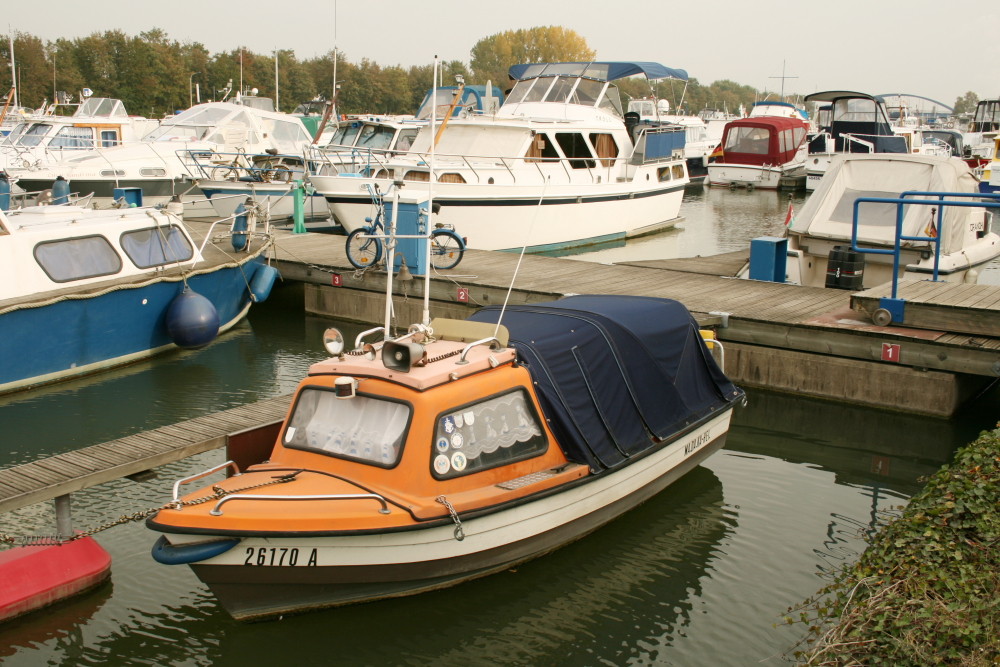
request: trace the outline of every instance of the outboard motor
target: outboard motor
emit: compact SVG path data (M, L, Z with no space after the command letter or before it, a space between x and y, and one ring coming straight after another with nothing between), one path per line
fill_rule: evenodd
M624 114L624 119L625 127L629 135L632 139L634 144L636 137L635 129L640 121L640 116L637 112L629 111Z

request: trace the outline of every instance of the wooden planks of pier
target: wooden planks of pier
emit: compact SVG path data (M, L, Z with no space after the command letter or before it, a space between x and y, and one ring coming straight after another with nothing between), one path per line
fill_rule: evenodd
M224 446L232 435L241 431L283 419L289 407L290 396L285 395L128 436L123 438L0 470L0 513L56 498L109 481L132 475L203 452Z
M927 280L905 279L897 284L896 298L904 300L904 319L900 324L911 327L992 337L1000 335L1000 290L996 286L939 282ZM880 299L892 296L891 285L887 284L851 295L851 307L856 310L870 316L880 307Z

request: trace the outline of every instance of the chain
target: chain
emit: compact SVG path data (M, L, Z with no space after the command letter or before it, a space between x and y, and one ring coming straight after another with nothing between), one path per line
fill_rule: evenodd
M212 486L213 493L197 498L184 501L178 500L169 502L157 507L122 515L118 519L112 520L85 531L80 532L68 537L56 536L16 536L0 532L0 544L7 544L23 546L57 546L90 536L116 526L134 522L141 521L163 509L179 509L184 506L192 506L220 499L226 496L248 490L292 481L302 470L275 477L269 481L229 490L223 488L217 485Z
M462 541L466 538L462 526L461 521L456 510L444 495L436 497L436 501L444 505L447 509L454 523L455 523L454 536L457 541Z

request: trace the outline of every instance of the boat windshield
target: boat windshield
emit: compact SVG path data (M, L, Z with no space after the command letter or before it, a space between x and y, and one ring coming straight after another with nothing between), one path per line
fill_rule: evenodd
M723 152L743 153L765 155L769 153L770 145L770 133L768 129L759 127L735 126L729 128L723 148Z
M517 82L507 97L504 105L533 102L543 102L597 107L620 117L623 116L622 106L618 88L613 84L607 84L603 81L586 78L561 76L546 76Z
M880 107L874 100L863 98L842 98L834 101L832 108L832 116L835 121L872 123L879 122L888 122L885 113L881 111Z
M472 473L540 455L546 450L547 444L538 416L524 391L517 390L443 413L437 419L434 450L432 454L432 467L436 478L448 478Z
M42 140L52 127L52 125L44 123L35 123L26 131L20 137L17 142L20 146L31 147L39 145Z
M359 394L348 400L338 399L332 389L315 387L303 389L298 395L295 406L283 436L284 446L386 467L393 467L399 460L412 409L408 404Z
M202 139L221 122L232 113L229 109L209 108L204 108L195 110L188 110L171 119L166 120L156 129L146 137L146 141L170 141L179 139L192 140L198 140Z
M360 123L353 122L342 124L333 135L327 145L334 146L352 146L361 128Z
M379 150L389 148L396 131L394 128L371 124L365 124L361 131L356 144L357 147Z

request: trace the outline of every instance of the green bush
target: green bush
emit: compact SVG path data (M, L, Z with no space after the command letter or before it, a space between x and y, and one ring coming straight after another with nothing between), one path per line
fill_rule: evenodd
M898 666L959 665L982 667L1000 664L1000 433L1000 428L982 433L976 441L956 452L955 460L932 476L921 493L913 497L903 512L880 529L858 561L838 573L831 584L798 607L789 610L788 623L803 622L809 627L801 649L793 653L802 665L887 665Z

